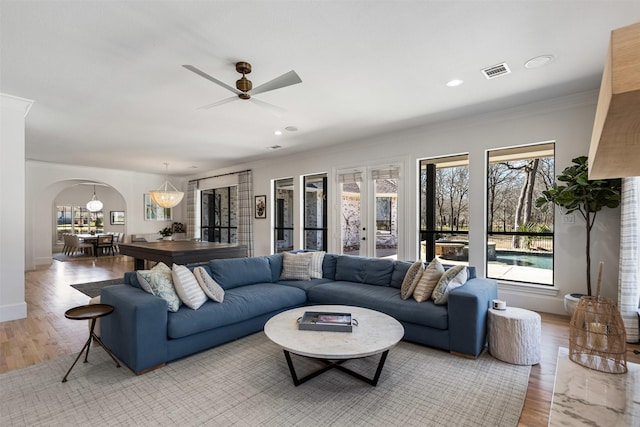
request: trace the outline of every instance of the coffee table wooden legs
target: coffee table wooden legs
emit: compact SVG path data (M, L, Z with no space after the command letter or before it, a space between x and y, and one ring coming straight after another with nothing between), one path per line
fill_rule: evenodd
M120 368L120 364L115 357L108 348L104 345L100 339L94 332L95 325L97 318L91 318L91 325L89 337L85 344L79 353L72 365L67 372L63 378L61 382L67 382L67 378L69 374L83 353L86 351L84 363L88 363L88 357L91 341L93 339L100 344L105 351L109 354L116 364L117 368Z
M334 368L346 373L364 382L373 386L376 386L378 382L388 354L389 350L384 351L381 355L375 374L373 378L368 378L346 367L342 366L342 363L352 359L328 360L329 359L309 358L326 364L326 366L309 374L302 378L298 378L289 351L283 350L292 378L294 385L297 386L329 370Z

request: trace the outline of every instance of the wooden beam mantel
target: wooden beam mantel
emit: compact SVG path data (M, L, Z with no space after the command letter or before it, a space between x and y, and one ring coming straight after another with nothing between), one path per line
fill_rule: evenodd
M613 31L603 74L589 153L589 179L601 179L640 176L640 22Z

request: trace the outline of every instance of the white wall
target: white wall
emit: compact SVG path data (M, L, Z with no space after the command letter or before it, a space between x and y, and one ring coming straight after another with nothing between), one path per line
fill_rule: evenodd
M121 201L115 195L112 202L110 196L104 200L105 223L109 223L109 210L124 210L126 217L125 234L155 234L162 228L169 225L172 221L144 221L143 195L151 190L160 187L167 176L116 170L74 166L31 161L26 161L26 192L27 196L26 209L26 260L25 269L30 270L35 269L36 265L52 263L52 240L55 233L55 204L58 197L67 194L66 190L76 187L79 182L96 182L108 185L115 192L121 196ZM173 209L173 221L185 222L186 212L186 204L182 203ZM171 177L170 181L179 189L186 190L185 181L179 177ZM86 186L92 190L86 191L89 201L94 188ZM101 189L105 187L95 187L99 199ZM112 203L120 209L110 209Z
M25 259L24 252L25 244L24 240L25 210L25 168L24 164L25 142L25 117L31 106L33 101L0 94L0 198L3 202L0 211L0 322L23 318L28 314L24 294L24 276L23 267Z
M398 161L404 164L404 222L408 225L402 235L405 239L399 254L399 259L418 260L417 167L418 159L468 152L470 160L470 234L469 263L478 267L479 276L484 276L485 256L485 160L486 150L546 141L556 141L556 174L570 164L572 158L588 153L597 97L597 92L589 92L468 118L411 129L393 134L382 135L370 139L293 155L276 157L192 176L190 179L248 169L253 169L254 195L271 194L272 180L285 177L293 177L296 188L296 200L300 200L299 175L329 172L329 224L334 233L330 236L329 251L339 251L339 235L335 235L337 211L335 169L346 167ZM578 216L574 224L563 224L561 214L556 212L555 235L555 276L553 288L538 286L525 287L518 285L500 284L500 297L506 299L508 304L540 311L564 314L563 294L575 292L586 293L584 225ZM619 209L602 211L592 236L593 279L599 260L604 261L603 294L612 298L616 297L620 218ZM254 255L271 254L273 220L272 201L269 196L269 220L254 220ZM296 230L296 248L300 247L300 231ZM286 147L286 139L279 143Z

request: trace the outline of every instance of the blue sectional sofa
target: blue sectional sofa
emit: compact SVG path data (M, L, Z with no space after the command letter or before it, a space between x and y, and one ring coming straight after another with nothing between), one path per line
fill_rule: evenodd
M497 286L495 281L475 277L475 267L467 267L468 279L464 285L450 292L448 304L436 305L430 300L418 304L413 298L401 300L400 288L405 275L412 263L385 259L367 258L344 255L325 254L322 263L322 277L308 280L280 280L283 263L283 254L269 256L213 260L203 265L213 279L225 289L224 302L218 303L210 300L195 311L183 305L177 312L168 312L166 301L141 290L135 272L125 273L124 284L106 287L101 290L101 302L114 306L114 313L102 319L101 333L103 341L121 361L136 373L141 373L177 359L262 330L267 320L275 314L293 308L307 305L330 304L355 305L387 313L401 322L405 329L404 339L470 357L477 357L485 346L487 313L491 300L497 298Z

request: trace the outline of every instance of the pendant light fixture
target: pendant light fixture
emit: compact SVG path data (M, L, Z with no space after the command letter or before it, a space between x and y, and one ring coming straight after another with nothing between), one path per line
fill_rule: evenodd
M96 212L101 211L103 207L103 203L99 200L97 199L95 191L95 185L94 183L94 188L93 195L92 199L88 202L87 201L86 208L91 212Z
M150 196L154 203L161 207L166 208L171 208L179 204L183 198L184 192L178 191L176 187L171 184L168 180L168 163L164 163L166 168L167 174L167 179L164 183L158 190L154 190L149 192Z

